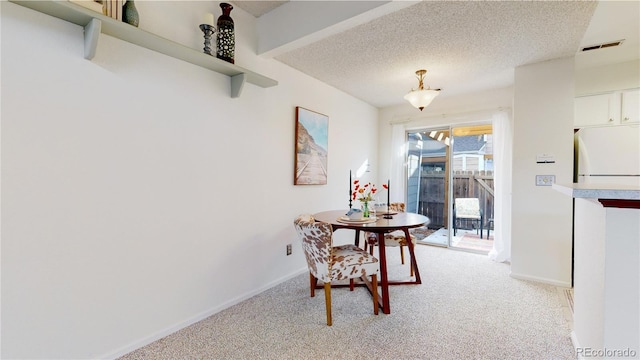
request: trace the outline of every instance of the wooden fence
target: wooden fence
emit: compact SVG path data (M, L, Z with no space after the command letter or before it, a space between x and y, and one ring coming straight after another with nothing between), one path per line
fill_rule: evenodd
M425 215L430 218L431 222L429 228L438 228L447 227L448 221L448 182L444 172L434 172L432 173L422 173L420 183L420 194L418 206L418 212ZM488 219L492 219L494 215L494 184L493 173L489 171L456 171L453 176L453 198L479 198L480 202L480 206L484 213L484 222L483 226L486 226ZM468 229L472 228L472 221L464 220L459 220L459 228Z

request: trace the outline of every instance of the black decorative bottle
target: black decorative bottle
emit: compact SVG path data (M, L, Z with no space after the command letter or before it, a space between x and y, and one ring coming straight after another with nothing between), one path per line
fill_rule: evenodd
M229 15L233 7L231 4L225 3L219 3L222 10L222 15L217 20L217 43L216 52L217 58L233 63L234 63L235 42L234 21Z

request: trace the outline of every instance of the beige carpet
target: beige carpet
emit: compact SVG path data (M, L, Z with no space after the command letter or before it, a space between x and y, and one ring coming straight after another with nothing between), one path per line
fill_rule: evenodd
M564 316L565 299L557 287L510 278L509 264L491 262L486 256L432 246L418 245L416 250L423 281L422 285L391 286L391 314L373 315L370 294L362 287L350 293L347 288L333 289L333 327L326 326L323 290L318 290L314 299L308 296L308 274L301 275L202 321L125 356L122 360L141 359L516 359L575 359L568 324ZM396 251L389 251L390 275L395 279L409 277L409 267L401 265Z

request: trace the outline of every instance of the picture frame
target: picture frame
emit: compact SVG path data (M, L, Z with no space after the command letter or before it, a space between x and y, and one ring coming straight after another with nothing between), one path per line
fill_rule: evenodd
M328 116L302 107L296 107L295 149L295 160L294 185L327 185L328 143Z

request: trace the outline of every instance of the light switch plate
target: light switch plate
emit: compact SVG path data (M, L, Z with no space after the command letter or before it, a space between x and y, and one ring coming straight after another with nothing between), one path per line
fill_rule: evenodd
M552 186L553 183L555 183L555 175L536 175L536 186Z

